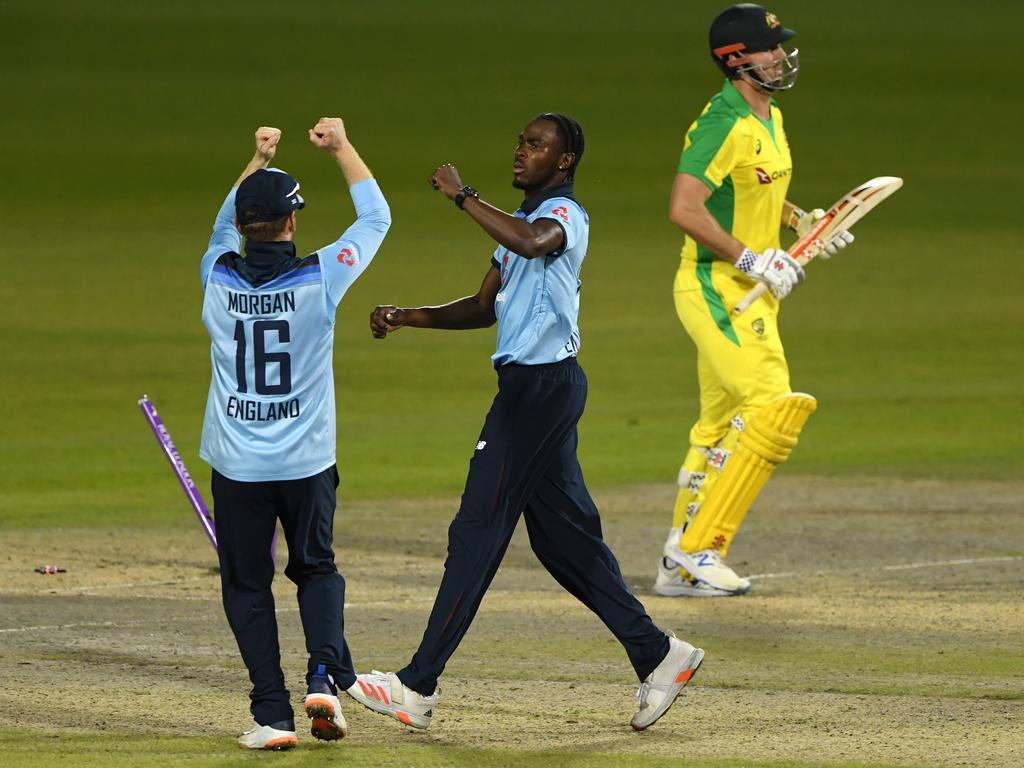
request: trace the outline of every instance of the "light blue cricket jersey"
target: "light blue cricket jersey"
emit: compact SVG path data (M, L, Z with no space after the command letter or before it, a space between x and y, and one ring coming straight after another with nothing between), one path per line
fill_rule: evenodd
M529 365L553 363L576 355L580 347L578 320L581 282L580 273L587 249L589 234L589 218L585 210L572 196L572 184L547 190L538 201L529 201L513 215L529 222L550 218L562 227L565 237L562 248L546 256L527 259L502 246L495 250L492 261L501 272L501 286L495 300L495 311L498 323L496 353L491 357L495 367L510 363Z
M349 188L358 219L336 241L303 258L295 258L294 243L248 242L244 259L240 257L242 239L233 225L235 189L231 190L218 213L208 249L201 262L200 276L205 292L202 318L211 338L212 377L205 414L200 456L221 474L234 480L250 482L299 479L316 474L336 463L336 422L333 368L333 332L337 307L346 291L371 262L390 225L390 210L375 180L369 178Z

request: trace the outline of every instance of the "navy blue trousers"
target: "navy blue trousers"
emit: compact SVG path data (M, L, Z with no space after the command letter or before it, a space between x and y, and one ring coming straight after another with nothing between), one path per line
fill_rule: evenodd
M344 689L356 682L350 652L343 634L344 579L335 566L333 548L333 524L339 478L334 465L319 474L298 480L258 482L236 482L213 470L212 483L224 610L252 682L251 709L255 721L263 726L294 718L280 663L280 652L274 600L271 588L275 568L270 553L276 522L280 518L289 553L285 574L297 587L297 598L309 656L307 678L322 663Z
M577 456L577 424L583 412L587 394L587 377L573 357L558 363L532 366L507 365L498 369L498 393L487 416L470 468L460 508L451 525L445 571L421 643L409 665L397 673L403 684L424 695L431 695L447 662L468 629L506 551L520 516L524 516L532 550L552 576L603 621L624 647L638 677L643 680L668 654L668 639L625 585L616 559L603 540L598 510L587 490Z

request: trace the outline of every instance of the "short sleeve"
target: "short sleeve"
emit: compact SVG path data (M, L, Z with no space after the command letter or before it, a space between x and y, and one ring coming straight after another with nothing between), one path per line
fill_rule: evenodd
M563 243L559 248L546 255L556 257L575 247L586 230L587 224L586 214L574 201L564 198L552 198L542 204L539 215L533 220L547 219L552 220L562 228L564 235Z
M694 176L700 179L713 190L717 189L735 168L738 156L738 146L735 134L735 130L738 123L735 117L730 115L721 115L708 112L701 116L693 125L687 135L685 145L680 157L678 172Z

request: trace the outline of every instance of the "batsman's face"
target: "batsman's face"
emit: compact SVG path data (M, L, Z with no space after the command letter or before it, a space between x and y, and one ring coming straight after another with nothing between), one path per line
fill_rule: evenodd
M799 51L795 49L788 53L780 45L770 49L747 52L744 57L745 65L739 70L746 80L758 90L769 93L791 89L795 84L799 68Z
M786 56L784 49L781 45L774 48L774 49L750 52L745 56L749 59L751 68L758 68L764 79L770 81L779 78L782 73L782 63Z
M519 189L528 190L544 188L552 182L560 171L567 170L569 163L565 160L572 157L562 151L562 143L554 123L548 120L538 119L528 124L518 138L513 163L513 186Z

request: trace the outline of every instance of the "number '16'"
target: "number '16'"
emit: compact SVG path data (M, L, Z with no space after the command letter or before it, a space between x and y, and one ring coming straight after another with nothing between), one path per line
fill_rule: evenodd
M252 326L255 379L255 390L258 395L279 395L291 393L291 364L290 355L285 352L266 352L266 333L277 332L277 342L284 344L290 341L290 331L288 322L284 320L266 321L255 321ZM248 393L246 370L247 341L243 321L237 320L235 326L237 392ZM278 365L278 384L267 384L267 366L274 363Z

